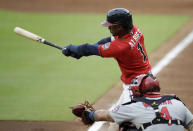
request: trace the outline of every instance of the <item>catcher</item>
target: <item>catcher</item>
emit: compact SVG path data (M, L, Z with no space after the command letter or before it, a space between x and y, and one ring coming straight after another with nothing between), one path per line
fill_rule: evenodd
M193 131L193 116L191 112L187 108L179 98L174 95L160 95L160 89L159 82L156 78L151 75L145 75L145 74L136 77L132 82L131 88L133 92L134 99L130 102L125 103L117 106L112 110L95 110L88 102L72 107L72 111L74 115L81 118L82 122L87 125L92 125L96 121L106 121L115 122L119 124L120 131L132 131L127 127L132 123L138 129L136 130L145 131L184 131L184 128L188 129L188 131Z

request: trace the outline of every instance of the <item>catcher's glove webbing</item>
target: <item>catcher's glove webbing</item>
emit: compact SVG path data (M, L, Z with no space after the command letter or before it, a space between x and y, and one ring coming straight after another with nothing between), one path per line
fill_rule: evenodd
M72 113L76 116L81 118L82 122L86 125L92 125L94 122L94 117L93 117L95 109L93 107L88 101L85 101L84 104L82 104L76 105L72 107Z

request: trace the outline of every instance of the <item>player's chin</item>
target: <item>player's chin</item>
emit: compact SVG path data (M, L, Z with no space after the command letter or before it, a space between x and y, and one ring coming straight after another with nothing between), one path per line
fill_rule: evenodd
M117 36L117 34L113 32L111 32L112 36Z
M114 36L118 36L119 34L118 33L114 31L110 31L113 37Z

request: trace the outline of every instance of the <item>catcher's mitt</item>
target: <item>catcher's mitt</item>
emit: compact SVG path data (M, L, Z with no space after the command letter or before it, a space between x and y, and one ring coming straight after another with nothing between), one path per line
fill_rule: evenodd
M90 125L94 123L94 121L90 119L89 114L91 113L89 112L95 111L95 110L91 104L87 101L85 101L84 104L82 104L76 105L72 107L72 112L75 116L80 117L83 123L87 125Z

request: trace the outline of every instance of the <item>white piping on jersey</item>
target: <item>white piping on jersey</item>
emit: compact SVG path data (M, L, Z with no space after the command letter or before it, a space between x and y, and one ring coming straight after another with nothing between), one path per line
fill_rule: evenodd
M114 36L111 36L111 41L114 41L115 40Z

